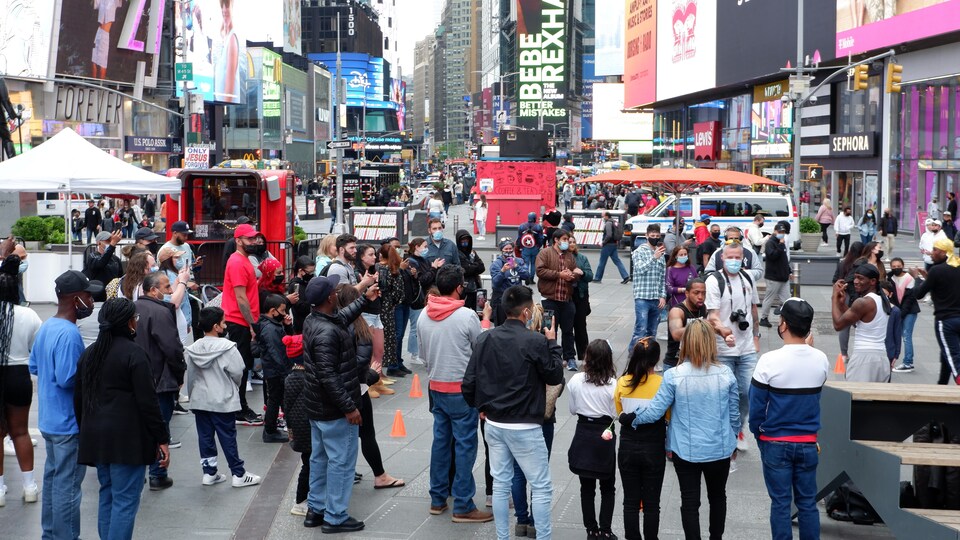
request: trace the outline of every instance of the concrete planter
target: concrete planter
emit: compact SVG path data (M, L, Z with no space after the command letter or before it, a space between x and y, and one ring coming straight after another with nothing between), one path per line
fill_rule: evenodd
M804 253L815 253L818 251L822 238L821 234L817 233L801 233L801 248Z

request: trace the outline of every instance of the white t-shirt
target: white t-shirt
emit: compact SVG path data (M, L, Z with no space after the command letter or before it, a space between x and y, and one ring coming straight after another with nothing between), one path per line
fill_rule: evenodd
M487 218L488 208L481 202L477 202L475 206L475 220L479 222L485 222Z
M14 321L9 349L7 355L7 366L28 365L30 354L37 332L43 322L32 309L15 304L14 309Z
M826 382L829 365L827 357L823 352L810 346L805 345L785 345L781 348L764 354L759 358L753 377L757 381L782 390L819 388Z
M567 384L568 401L570 413L595 418L605 416L615 418L617 415L614 402L614 393L616 386L616 378L611 378L604 386L598 386L586 382L586 373L580 372L573 376Z
M735 342L733 347L727 346L723 338L718 334L716 338L719 356L739 356L750 353L756 352L754 345L752 307L760 302L755 287L749 282L742 279L740 275L731 276L724 271L724 279L727 285L721 297L718 278L708 277L706 281L706 288L705 307L709 310L718 310L720 321L733 331ZM730 315L739 309L743 310L750 325L746 330L740 330L738 325L730 321Z
M443 204L442 200L431 198L428 203L428 213L443 213Z

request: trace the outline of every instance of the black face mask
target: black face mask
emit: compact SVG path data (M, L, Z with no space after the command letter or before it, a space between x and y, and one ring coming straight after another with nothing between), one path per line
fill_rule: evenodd
M903 274L905 269L901 268L894 268L892 269L891 269L890 273L895 276L899 276Z
M877 260L881 260L883 258L884 252L885 251L881 250L877 252L876 256Z
M278 275L274 277L273 282L274 284L278 285L283 283L284 281L284 276L282 275Z
M217 336L221 338L225 338L227 337L227 333L226 331L222 331L217 333Z
M313 273L307 272L301 278L304 283L305 284L309 282L315 276Z
M263 256L266 252L266 244L254 244L246 247L247 253L258 257Z
M78 320L87 318L93 314L94 309L94 305L86 306L83 300L78 297L79 305L75 305L75 313Z
M711 237L715 239L719 239L720 237L720 232L712 232L711 235Z

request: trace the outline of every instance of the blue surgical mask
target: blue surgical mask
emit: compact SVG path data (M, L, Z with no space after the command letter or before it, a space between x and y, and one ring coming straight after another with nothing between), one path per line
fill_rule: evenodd
M724 265L727 271L732 274L737 274L740 270L742 265L742 261L737 259L724 259Z
M441 231L437 231L432 234L433 241L441 241L443 238L443 232Z
M785 236L786 235L782 233L778 233L777 235L776 233L776 238L782 240Z
M18 274L22 274L27 270L29 265L28 261L21 261L19 267Z
M560 242L558 246L561 251L566 251L569 247L569 243L567 242Z
M424 257L426 257L429 252L428 248L425 248L419 251L419 256Z
M152 272L156 272L160 269L158 265L155 265L150 268L151 273Z
M679 256L681 257L677 257L677 262L681 263L682 264L686 264L688 261L689 260L687 256Z

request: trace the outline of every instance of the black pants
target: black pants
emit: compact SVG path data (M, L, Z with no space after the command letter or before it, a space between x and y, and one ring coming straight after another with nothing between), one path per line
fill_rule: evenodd
M502 326L506 319L506 313L501 304L498 300L497 302L491 302L492 306L493 316L492 314L494 326Z
M562 332L562 340L563 360L565 361L576 358L575 341L573 330L576 310L574 303L571 301L562 302L548 299L544 299L541 304L545 310L552 310L554 314L556 328L558 329L557 335L559 339Z
M587 328L587 317L591 311L589 297L580 298L575 295L574 300L575 312L573 326L577 359L583 361L586 349L589 343L589 338Z
M660 500L665 468L665 452L663 442L656 444L640 442L621 437L618 459L621 480L623 488L624 536L626 540L657 540L660 516ZM641 502L643 506L643 535L641 535L639 513Z
M827 231L830 225L830 223L820 223L822 238L823 243L827 243L829 242L827 234Z
M588 532L605 531L610 532L615 503L615 488L616 476L614 475L600 480L580 476L580 489L581 507L584 525ZM599 518L599 525L595 507L595 497L598 482L601 499Z
M310 462L311 452L301 452L301 460L302 466L298 478L295 503L299 504L307 501L309 490Z
M266 387L266 408L264 416L264 431L269 434L273 434L277 432L277 421L280 409L282 405L284 397L284 381L285 377L281 375L273 377L266 378L264 386Z
M842 256L846 256L849 250L850 242L850 234L840 235L839 233L837 236L837 253L841 255L841 244L843 244Z
M239 387L239 394L241 406L241 411L246 411L250 409L247 403L246 394L246 388L248 377L248 373L254 366L254 360L251 348L251 335L249 327L230 322L227 322L227 338L231 341L237 344L237 349L244 361L245 369Z
M686 540L699 540L701 536L699 513L701 498L701 474L705 480L709 505L709 539L720 540L724 534L726 511L726 500L725 487L729 473L730 458L704 463L690 463L674 454L673 461L681 494L681 520Z
M377 441L373 419L372 402L368 393L364 393L361 398L360 411L362 423L359 429L359 436L362 455L372 469L374 476L381 476L385 471L383 465L381 454Z

